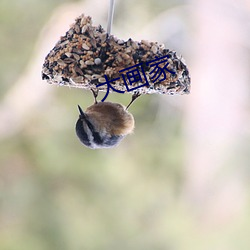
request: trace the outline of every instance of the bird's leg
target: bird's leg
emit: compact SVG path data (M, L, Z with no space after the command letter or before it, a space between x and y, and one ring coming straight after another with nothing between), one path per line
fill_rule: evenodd
M138 92L137 92L133 94L132 97L132 98L129 104L127 105L126 110L130 107L133 102L140 96L142 95Z
M99 103L97 101L98 93L98 89L96 90L91 89L92 93L94 97L95 103L95 104Z

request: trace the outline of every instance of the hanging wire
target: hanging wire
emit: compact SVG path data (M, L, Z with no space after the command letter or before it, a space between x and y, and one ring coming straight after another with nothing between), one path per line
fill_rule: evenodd
M115 0L110 0L110 4L109 8L108 17L107 32L109 34L111 34L112 25L114 12Z

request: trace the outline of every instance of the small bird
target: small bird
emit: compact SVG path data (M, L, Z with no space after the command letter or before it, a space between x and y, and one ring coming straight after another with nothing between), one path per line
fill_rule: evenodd
M117 103L107 102L95 102L92 106L88 107L85 112L81 108L78 104L78 107L80 114L76 124L76 133L81 142L87 147L92 149L105 148L110 148L118 145L121 140L127 135L133 132L134 126L134 119L131 113L128 112L126 108L122 105Z

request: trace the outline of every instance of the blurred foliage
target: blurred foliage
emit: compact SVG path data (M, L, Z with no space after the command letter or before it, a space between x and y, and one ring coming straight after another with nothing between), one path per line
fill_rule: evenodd
M73 129L77 116L76 103L80 103L84 108L93 102L91 94L74 89L50 87L54 89L54 96L45 102L42 110L47 109L47 113L38 111L25 127L16 136L0 141L0 250L7 250L88 250L133 249L137 250L200 249L235 249L248 250L250 216L244 216L242 220L232 221L228 227L219 228L208 233L201 231L196 219L183 200L181 191L183 176L183 154L184 150L182 131L183 112L174 104L165 100L169 98L178 102L182 97L170 97L148 96L138 99L131 109L136 121L136 132L124 140L118 148L94 151L81 146ZM0 0L0 52L1 56L0 67L0 90L2 98L12 84L24 70L33 50L39 32L55 8L67 0L22 0L16 1ZM147 1L139 0L139 4L143 5L151 18L166 9L182 1ZM123 1L116 13L117 23L121 24L126 15L125 6L131 5ZM111 94L110 100L125 104L129 102L130 96Z
M31 54L34 49L34 46L38 35L43 25L51 14L55 7L65 2L71 2L67 0L52 0L54 1L46 0L41 1L39 0L21 0L17 1L1 0L0 5L0 33L1 31L0 40L0 53L1 57L0 64L1 64L0 71L0 97L2 97L7 88L15 81L25 68Z

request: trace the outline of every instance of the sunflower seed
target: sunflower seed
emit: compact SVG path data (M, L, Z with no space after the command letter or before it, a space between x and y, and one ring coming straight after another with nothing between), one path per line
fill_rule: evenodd
M76 59L70 58L65 58L63 61L67 64L69 64L76 61L74 60Z
M85 43L83 43L82 46L83 49L88 50L91 48Z
M158 49L156 45L154 45L151 47L151 51L155 54L157 53Z
M101 76L98 80L99 83L105 83L106 81L106 79L102 77Z
M75 25L75 30L78 35L80 33L80 29L79 25Z
M93 81L95 79L99 79L101 76L102 75L94 74L92 76Z
M72 53L68 52L66 52L65 54L69 59L71 57Z
M89 65L94 65L94 62L90 60L88 60L84 62L86 63L84 64Z
M72 77L72 80L77 83L82 83L83 81L83 77L81 76L75 76L77 77Z
M60 66L66 66L67 64L61 59L60 59L57 61Z
M77 54L73 53L73 57L78 61L80 60L80 56Z
M84 73L83 72L79 67L75 66L74 68L75 72L82 76Z

